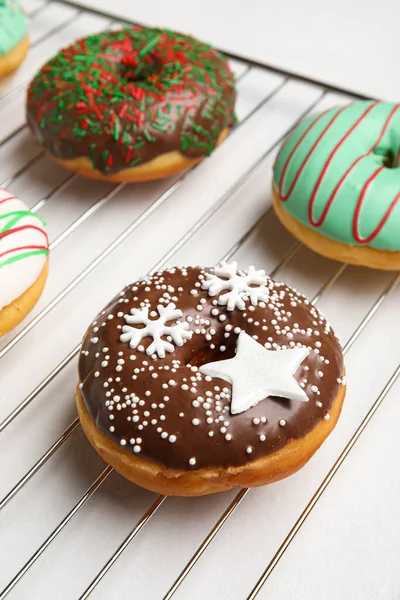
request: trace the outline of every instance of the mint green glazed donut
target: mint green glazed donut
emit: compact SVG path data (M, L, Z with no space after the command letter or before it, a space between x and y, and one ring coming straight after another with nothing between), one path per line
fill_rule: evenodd
M288 137L282 147L275 162L273 176L274 194L283 213L287 212L295 221L327 238L352 247L367 247L382 251L400 252L400 105L387 102L358 101L346 106L336 107L307 119L297 126Z

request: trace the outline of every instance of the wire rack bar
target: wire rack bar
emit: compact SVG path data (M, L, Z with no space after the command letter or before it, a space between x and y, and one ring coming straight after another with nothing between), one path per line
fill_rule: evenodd
M254 224L230 249L221 259L223 261L228 261L236 252L251 236L258 228L263 220L267 218L268 216L272 214L272 207L269 207L259 218Z
M17 128L8 135L2 139L0 141L0 148L1 148L9 142L13 138L23 131L23 130L27 129L27 125L23 124Z
M27 10L26 13L29 18L31 18L42 11L43 10L48 7L48 2L46 1L48 0L44 1L42 5L33 10Z
M219 532L250 491L250 488L243 488L237 495L229 505L220 518L203 541L179 575L172 586L162 600L169 600L175 593L181 584L203 554L215 537Z
M97 576L86 590L80 597L79 600L86 600L100 581L116 561L126 548L156 512L167 498L167 496L160 495L157 498L149 509L144 513L128 536L109 560L104 566Z
M366 319L361 322L353 334L346 343L343 349L345 354L352 346L364 329L368 324L379 309L383 303L390 295L398 285L400 278L400 274L396 274L389 283L376 302L368 314Z
M16 171L10 176L0 184L0 188L1 187L7 188L10 185L21 175L25 172L39 160L44 154L44 152L40 152L18 170Z
M80 425L79 419L77 417L57 440L35 464L0 502L0 511L17 495L28 482L46 463L49 459L69 438L78 428Z
M39 212L43 207L50 200L54 200L58 196L62 194L77 178L76 174L72 174L65 179L61 182L55 187L46 195L37 202L30 210L35 213ZM55 239L50 245L50 249L54 249L59 243L65 239L66 235L61 240L61 236ZM75 228L81 223L74 222ZM73 231L74 230L70 230L67 235ZM63 233L66 234L67 230Z
M0 433L33 401L57 376L69 363L78 353L80 348L80 344L73 349L41 383L18 405L0 425Z
M393 386L400 374L400 365L399 365L372 406L351 438L312 498L282 544L248 597L247 600L254 600L289 546L311 512L348 455L389 392Z
M38 559L80 509L92 496L95 492L109 476L113 470L109 465L102 472L91 486L78 502L62 521L27 562L17 574L3 590L0 594L0 600L3 600Z

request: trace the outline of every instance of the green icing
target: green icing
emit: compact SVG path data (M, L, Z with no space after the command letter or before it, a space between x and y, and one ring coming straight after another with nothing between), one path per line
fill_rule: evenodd
M14 48L22 39L27 34L27 20L18 3L14 0L0 0L0 56L4 55Z
M400 105L384 102L356 102L344 107L336 107L324 113L314 115L303 122L289 135L278 156L274 166L274 185L282 200L282 207L303 224L332 239L352 245L367 245L379 249L400 251Z

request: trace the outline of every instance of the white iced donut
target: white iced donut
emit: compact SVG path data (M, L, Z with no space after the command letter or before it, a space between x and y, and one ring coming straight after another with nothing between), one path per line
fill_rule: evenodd
M0 188L0 336L6 333L22 320L32 308L38 299L43 289L47 274L49 248L48 239L44 223L39 216L31 212L23 202L4 189Z

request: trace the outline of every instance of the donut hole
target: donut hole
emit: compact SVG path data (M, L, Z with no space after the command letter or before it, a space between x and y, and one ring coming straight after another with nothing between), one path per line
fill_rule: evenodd
M379 164L384 167L390 169L396 169L399 165L399 154L391 149L385 148L378 148L373 149L373 153L378 159Z
M143 48L129 52L125 52L121 57L120 62L120 72L122 77L128 82L143 82L148 80L160 72L162 68L162 64L155 52L155 47L161 37L160 35L156 35L148 41L148 42Z
M140 59L137 54L126 54L121 59L119 64L120 76L127 82L146 82L155 74L159 73L161 65L157 59L151 55L147 55L144 59Z
M233 358L235 355L237 343L237 335L233 335L227 339L223 337L223 331L221 331L221 335L217 334L213 339L212 343L216 348L210 348L210 343L202 344L201 348L196 348L193 353L188 359L187 362L192 366L200 367L205 364L212 362Z

